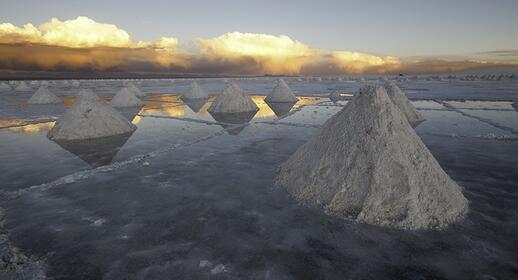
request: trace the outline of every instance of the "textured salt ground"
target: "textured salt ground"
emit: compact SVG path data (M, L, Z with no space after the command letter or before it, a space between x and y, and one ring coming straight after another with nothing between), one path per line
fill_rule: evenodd
M150 277L167 280L172 276L178 279L208 278L211 271L199 268L199 260L208 260L213 264L223 264L228 270L220 275L225 279L238 279L243 277L312 279L335 278L414 279L473 279L483 274L491 275L499 279L515 278L518 267L516 251L512 250L518 231L516 216L518 196L513 186L517 179L516 158L512 156L518 149L515 143L489 140L425 136L424 140L446 171L465 188L471 210L466 219L442 232L403 232L338 221L300 207L281 191L272 187L275 166L282 162L316 130L289 126L255 124L246 127L238 137L226 134L195 145L150 159L148 167L138 167L101 174L85 180L40 192L36 191L4 203L9 210L7 222L17 245L38 256L54 251L47 259L50 269L49 275L101 277L108 279Z

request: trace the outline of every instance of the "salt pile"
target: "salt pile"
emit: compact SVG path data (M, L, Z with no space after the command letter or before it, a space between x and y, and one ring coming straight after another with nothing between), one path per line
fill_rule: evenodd
M74 80L71 82L72 86L77 87L81 86L80 85L80 82L76 80Z
M110 102L110 105L114 107L134 107L141 106L144 104L139 98L135 96L134 92L132 91L128 88L122 88L114 97Z
M146 96L146 93L143 92L132 83L130 82L128 83L126 83L126 87L136 95L134 96L141 98Z
M257 112L259 109L250 97L237 85L233 83L229 83L226 87L221 95L220 94L210 107L208 111L212 113L230 113L253 112Z
M515 101L512 105L517 111L518 109L518 101Z
M365 86L343 109L324 124L320 132L300 148L281 166L277 180L279 184L285 188L291 196L306 206L323 209L327 214L337 217L370 224L403 229L419 229L442 228L462 217L466 213L468 204L459 187L444 171L409 124L404 115L393 103L382 86Z
M283 79L279 79L277 84L274 88L273 90L265 99L266 102L289 102L293 103L298 101L298 98L294 95L292 91Z
M16 86L15 90L18 91L30 91L33 89L28 86L27 85L24 81L22 81Z
M54 127L48 132L48 138L55 140L70 140L89 139L129 133L135 130L136 126L132 124L122 115L113 108L99 99L97 95L90 90L81 90L75 102L56 123Z
M46 86L40 86L38 89L27 102L29 104L49 104L62 103L62 100L50 91L48 89Z
M183 94L181 98L184 99L192 100L199 99L204 99L208 98L208 96L199 85L197 82L193 82L192 84L191 82L191 86L190 90Z
M406 96L396 84L396 83L392 81L385 84L384 86L389 96L392 101L403 113L412 127L415 127L425 120L419 112L415 108L411 102L410 102Z
M8 84L4 83L0 83L0 91L10 91L12 89Z

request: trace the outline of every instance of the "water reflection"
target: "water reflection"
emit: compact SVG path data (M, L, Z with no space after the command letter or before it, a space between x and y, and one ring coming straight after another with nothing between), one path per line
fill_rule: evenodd
M135 131L129 133L112 136L93 139L79 140L51 140L64 149L75 155L93 167L103 166L111 163L113 159L122 147Z
M185 99L183 100L184 104L188 106L194 113L199 113L200 111L204 106L208 102L209 98L204 98L206 99ZM208 110L207 108L206 110Z
M267 102L268 105L278 118L284 116L289 113L296 103L297 102Z
M55 122L53 120L52 122L48 122L31 124L21 126L13 127L8 128L9 131L15 133L36 133L42 131L49 131L54 126Z
M248 122L253 119L257 112L258 111L252 111L250 112L228 113L213 113L209 112L213 118L217 121L221 123L236 124L243 124Z

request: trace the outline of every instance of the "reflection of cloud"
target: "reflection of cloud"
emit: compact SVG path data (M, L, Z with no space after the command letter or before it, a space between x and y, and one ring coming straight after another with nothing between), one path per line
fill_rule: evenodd
M335 51L331 53L331 57L335 63L338 67L340 69L347 73L357 74L361 74L366 72L371 73L381 74L389 72L393 72L401 67L401 62L399 58L391 56L387 56L383 57L358 52L340 51Z
M40 123L30 124L22 126L12 127L8 128L9 131L15 133L34 133L42 131L46 131L50 130L54 126L55 122L48 122L44 123Z
M112 24L99 23L87 17L78 17L75 19L62 21L55 18L38 26L27 24L21 27L8 23L0 23L0 69L16 70L79 71L168 72L198 74L300 74L315 75L417 73L427 73L471 70L491 67L508 66L516 67L518 63L518 50L499 50L475 54L469 58L403 58L391 56L379 56L366 53L343 50L337 51L326 51L317 49L284 35L274 35L232 32L213 38L200 38L196 40L196 49L189 52L180 48L178 39L171 37L162 37L152 42L141 41L135 42L126 31Z
M283 35L278 36L263 34L243 33L236 32L232 33L228 33L212 39L203 39L201 38L197 40L200 50L210 58L231 61L250 60L258 64L260 71L271 74L297 74L304 63L312 59L318 54L317 50L311 48L300 42Z

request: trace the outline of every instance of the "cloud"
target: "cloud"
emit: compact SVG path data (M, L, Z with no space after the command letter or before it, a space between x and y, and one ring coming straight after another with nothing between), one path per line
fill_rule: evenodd
M334 51L330 55L338 68L347 73L356 74L369 73L382 74L394 72L401 68L402 63L400 59L392 56L377 56L360 52L340 51Z
M344 50L326 50L315 48L284 35L276 35L234 32L225 34L212 38L199 38L195 40L194 49L189 51L182 49L179 40L174 37L161 37L154 41L134 41L126 31L112 24L100 23L83 16L63 21L55 18L36 27L30 23L19 27L9 23L0 23L0 70L86 71L166 72L177 73L251 75L274 74L330 75L357 74L427 73L454 72L500 66L518 66L517 61L509 58L518 54L518 50L503 50L480 53L470 59L461 57L439 58L422 57L406 58L390 56L381 56L367 53Z
M243 61L251 61L257 63L257 70L267 74L295 74L299 73L302 66L316 57L319 53L319 51L308 46L285 35L274 36L274 35L235 32L225 34L215 38L209 39L200 38L196 40L202 54L207 55L209 59L233 62L239 64Z

